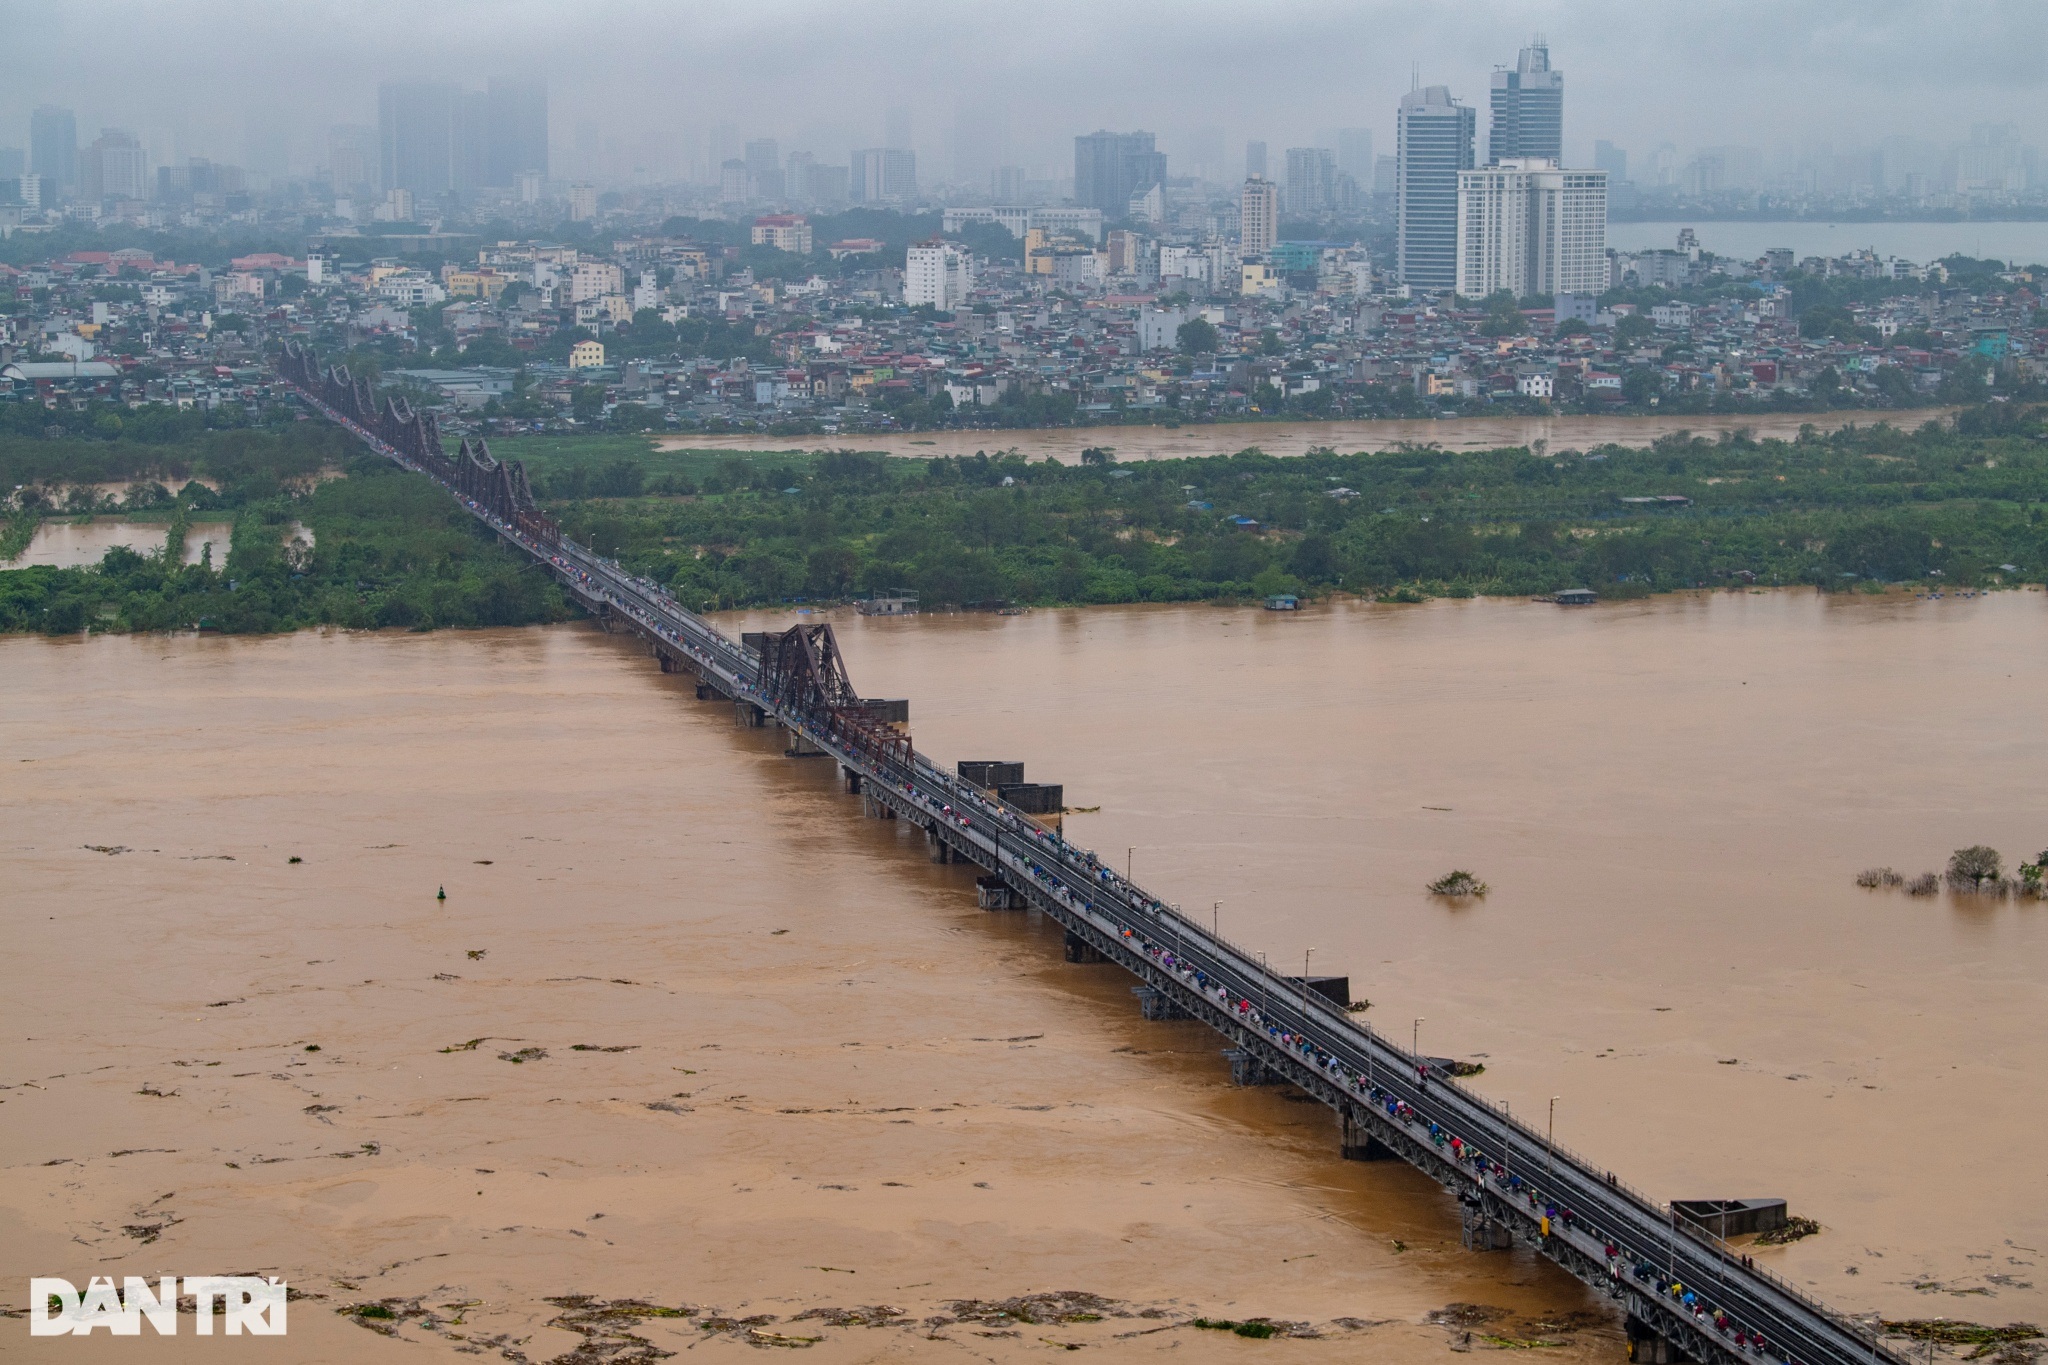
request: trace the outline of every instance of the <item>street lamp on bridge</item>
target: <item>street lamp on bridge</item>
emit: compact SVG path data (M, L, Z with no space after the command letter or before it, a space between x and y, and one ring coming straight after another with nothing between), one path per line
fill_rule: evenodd
M1546 1135L1546 1194L1552 1186L1554 1170L1554 1142L1555 1106L1561 1097L1553 1095L1549 1102L1549 1117Z

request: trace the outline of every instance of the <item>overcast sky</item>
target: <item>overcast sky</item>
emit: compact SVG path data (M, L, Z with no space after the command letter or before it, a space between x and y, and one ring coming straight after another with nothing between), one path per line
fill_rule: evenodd
M1177 169L1222 146L1234 174L1248 138L1306 146L1337 127L1370 127L1379 152L1391 151L1393 110L1412 72L1484 110L1488 72L1541 30L1566 78L1567 155L1581 161L1605 137L1642 156L1657 144L1864 148L1894 134L1947 143L1967 137L1973 121L2016 122L2027 141L2048 111L2048 0L1375 0L1036 0L1032 4L786 0L675 4L643 0L149 0L96 0L89 4L0 0L0 145L26 145L29 110L45 102L75 108L83 142L104 125L136 129L156 153L248 160L250 129L286 129L296 170L322 159L328 124L374 122L379 80L430 75L478 86L492 73L546 73L558 161L584 154L673 175L702 162L715 124L829 157L882 141L889 107L906 109L926 181L951 169L963 128L990 155L1046 173L1071 173L1071 136L1099 127L1154 130Z

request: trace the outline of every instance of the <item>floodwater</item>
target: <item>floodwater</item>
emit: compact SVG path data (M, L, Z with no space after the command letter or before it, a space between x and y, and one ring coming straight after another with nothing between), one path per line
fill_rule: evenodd
M1020 1359L1062 1345L1219 1361L1259 1347L1188 1320L1265 1316L1314 1326L1303 1360L1440 1361L1462 1338L1425 1317L1452 1303L1483 1333L1560 1341L1566 1361L1618 1360L1619 1330L1572 1281L1525 1253L1467 1256L1451 1201L1405 1166L1340 1162L1330 1115L1273 1089L1237 1091L1206 1028L1142 1021L1121 972L1064 963L1058 933L1038 916L976 910L971 868L934 865L905 828L862 819L826 765L783 758L770 731L744 731L622 639L581 625L521 632L0 640L0 908L8 943L0 988L0 1278L267 1271L299 1289L288 1339L251 1341L245 1353L295 1363L470 1356L515 1361L655 1358L590 1322L579 1334L551 1298L643 1299L697 1316L612 1321L662 1349L747 1359L749 1330L818 1339L816 1359ZM10 1358L212 1360L187 1319L175 1343L16 1342L22 1323L0 1323ZM1022 1321L960 1304L1062 1291L1083 1295ZM387 1301L404 1320L386 1340L334 1311ZM865 1327L837 1312L881 1306L906 1315Z
M1641 448L1680 430L1710 436L1741 428L1757 438L1792 439L1808 423L1824 433L1852 424L1868 426L1883 421L1909 429L1948 416L1953 409L1918 409L1893 412L1778 414L1763 416L1600 416L1494 417L1426 420L1236 423L1169 428L1149 426L965 431L797 437L760 435L679 435L660 438L656 448L758 451L849 447L916 459L1016 449L1028 459L1077 464L1085 448L1108 445L1118 461L1227 455L1254 446L1273 456L1298 456L1323 446L1345 453L1387 451L1412 442L1454 451L1485 450L1546 442L1550 450L1586 449L1606 443Z
M1020 1357L1058 1343L1216 1359L1254 1346L1186 1325L1192 1315L1313 1323L1315 1358L1438 1359L1464 1341L1426 1318L1453 1302L1496 1310L1482 1334L1564 1341L1563 1358L1619 1360L1619 1333L1572 1281L1528 1255L1463 1253L1452 1203L1401 1164L1340 1162L1328 1113L1276 1089L1235 1090L1205 1028L1144 1022L1115 968L1070 966L1039 916L976 911L970 868L933 866L906 829L863 819L824 763L782 758L772 731L743 731L622 639L579 625L517 632L0 640L7 957L0 980L0 1276L269 1270L316 1296L293 1304L292 1361L428 1353L551 1360L582 1342L548 1297L644 1298L819 1341L825 1359ZM878 620L833 616L865 693L909 697L919 746L939 757L1024 759L1031 779L1066 783L1069 833L1273 960L1347 975L1379 1028L1488 1066L1475 1084L1559 1137L1659 1197L1782 1196L1825 1231L1758 1257L1844 1309L1995 1322L2039 1317L2047 1215L2031 1150L2048 1108L2048 906L1859 891L1855 871L1885 861L1914 873L1977 841L2019 856L2048 841L2033 794L2048 746L2043 594L1924 601L1782 593L1669 598L1581 610L1486 600L1273 613L1194 606ZM954 1305L1061 1289L1104 1296L1100 1322L1007 1323ZM654 1319L632 1329L654 1342L737 1354L746 1332ZM384 1341L331 1311L383 1299L435 1312ZM1421 883L1460 865L1494 888L1464 908L1432 902ZM919 1326L861 1327L819 1312L881 1304Z
M144 555L162 551L168 537L168 523L98 517L87 520L51 518L40 522L27 549L16 560L0 563L0 568L22 568L41 565L68 568L97 565L109 549L120 546ZM188 565L199 563L211 543L215 565L225 563L232 532L231 521L197 521L189 523L182 561Z
M1273 962L1347 975L1377 1028L1436 1052L1485 1062L1477 1087L1542 1128L1555 1095L1557 1139L1660 1198L1782 1197L1826 1232L1758 1256L1843 1308L2002 1322L2048 1315L2048 1209L2032 1147L2048 1119L2048 904L1859 890L1859 869L1939 870L1956 847L1990 843L2013 865L2048 846L2038 782L2048 762L2048 594L2022 590L1966 599L1723 592L1575 609L1500 600L1316 607L1298 614L1195 608L1047 611L1016 617L835 618L855 684L867 695L908 696L918 747L939 758L1023 759L1028 780L1065 783L1068 834ZM1433 901L1421 888L1453 867L1475 871L1493 891L1462 908Z

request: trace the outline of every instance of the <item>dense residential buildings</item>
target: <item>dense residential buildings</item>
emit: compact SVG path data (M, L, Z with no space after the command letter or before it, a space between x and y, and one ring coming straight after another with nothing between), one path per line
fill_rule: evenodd
M1447 87L1431 86L1410 92L1401 100L1397 122L1398 182L1396 268L1401 279L1415 289L1448 290L1455 286L1457 270L1459 175L1474 166L1475 111L1453 100Z
M1561 169L1549 158L1518 158L1463 172L1458 177L1456 293L1476 299L1504 290L1520 297L1561 292L1601 292L1607 285L1607 190L1605 172Z
M1539 36L1520 51L1515 69L1496 68L1491 78L1488 160L1495 165L1510 159L1544 158L1562 164L1564 73L1551 68L1547 43Z

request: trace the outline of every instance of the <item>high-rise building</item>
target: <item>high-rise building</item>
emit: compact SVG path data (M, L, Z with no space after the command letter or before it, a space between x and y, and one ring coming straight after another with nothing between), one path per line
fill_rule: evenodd
M46 105L36 108L31 116L29 171L44 178L44 193L47 201L52 192L75 187L78 182L78 157L76 122L72 109Z
M1456 293L1477 299L1504 290L1517 296L1601 292L1607 281L1606 239L1607 177L1604 171L1560 169L1552 159L1528 158L1461 172L1458 177Z
M1492 76L1488 161L1496 165L1508 159L1537 157L1562 162L1562 118L1564 74L1551 68L1546 40L1539 35L1520 51L1515 71L1497 67Z
M103 129L99 138L88 147L81 158L81 195L90 203L104 199L142 199L148 194L149 182L146 154L135 134L119 129Z
M950 311L964 305L973 285L972 259L953 244L936 241L909 247L904 272L904 300L907 307L931 306L940 311Z
M1154 135L1144 131L1122 134L1100 131L1075 137L1074 201L1078 206L1098 208L1111 218L1124 217L1132 195L1166 180L1166 156L1156 150Z
M407 189L417 197L443 195L455 185L458 90L450 84L429 82L385 82L379 88L379 184L384 189Z
M488 175L489 105L487 92L464 92L458 90L453 101L454 126L451 144L451 188L464 193L472 192L486 184Z
M377 174L378 138L376 129L358 125L337 125L330 128L328 136L327 166L330 185L338 195L354 195L372 185Z
M807 179L806 195L811 202L818 205L843 205L849 198L850 171L848 167L820 164L811 167Z
M785 184L778 143L773 137L747 141L743 158L752 177L755 196L764 199L779 199L783 197Z
M1627 181L1627 152L1609 141L1604 139L1595 141L1594 167L1607 173L1611 184Z
M1423 290L1450 290L1456 285L1459 173L1474 168L1475 110L1454 100L1445 86L1433 86L1412 91L1401 100L1397 128L1397 273L1406 284Z
M1373 136L1370 128L1342 128L1337 131L1335 152L1338 171L1351 175L1361 185L1369 185L1373 178L1374 167Z
M849 170L848 195L852 202L868 204L898 202L916 197L917 189L915 155L911 150L900 148L873 148L854 151Z
M1325 214L1335 207L1337 169L1335 153L1326 148L1288 148L1286 154L1286 208L1288 213L1299 217Z
M1239 255L1246 260L1264 260L1278 242L1279 186L1259 176L1248 177L1243 187L1240 204L1240 238Z
M1015 166L999 166L991 174L991 194L994 204L1013 205L1023 202L1025 194L1026 175L1023 168Z
M18 147L0 146L0 181L17 179L27 171L27 157L25 149Z
M745 161L736 158L725 161L721 167L719 196L722 203L735 204L749 202L755 198L753 179Z
M805 151L794 151L787 156L783 170L783 183L785 196L793 201L808 202L813 199L813 176L816 166L815 154Z
M884 142L887 147L914 151L913 127L911 110L907 106L894 105L886 108L884 123Z
M1263 178L1268 174L1267 153L1267 144L1261 140L1251 140L1246 143L1245 172L1247 178Z
M521 172L534 171L545 181L549 167L549 131L547 83L543 77L491 77L487 89L487 123L485 161L485 183L498 187L514 187Z

